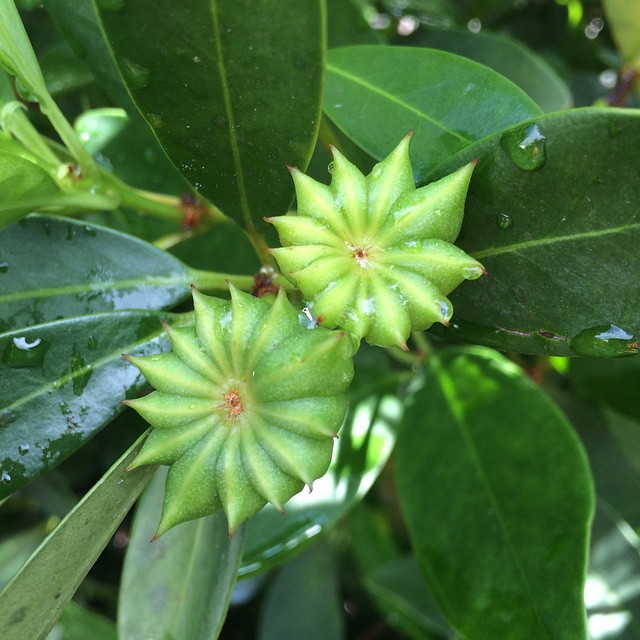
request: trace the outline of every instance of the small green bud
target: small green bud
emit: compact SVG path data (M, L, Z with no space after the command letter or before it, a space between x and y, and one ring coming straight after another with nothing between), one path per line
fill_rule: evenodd
M225 511L231 531L269 502L281 510L290 498L325 473L331 460L334 438L343 421L347 408L346 392L353 375L352 356L356 347L349 335L319 327L309 330L281 289L273 301L253 297L231 287L231 302L210 297L193 290L195 326L167 328L173 351L144 357L125 356L141 371L156 390L143 398L125 401L154 427L131 467L152 464L170 464L158 536L179 523L205 516L221 508Z
M339 327L375 345L406 347L406 340L412 330L425 330L435 322L447 325L452 315L452 305L446 296L464 280L474 280L484 273L482 265L453 244L459 233L464 212L464 204L474 162L427 186L416 188L408 153L409 134L386 159L376 165L367 177L334 148L331 186L317 182L296 169L291 169L296 191L299 213L266 219L277 228L283 247L271 250L283 273L305 296L318 323L330 328Z

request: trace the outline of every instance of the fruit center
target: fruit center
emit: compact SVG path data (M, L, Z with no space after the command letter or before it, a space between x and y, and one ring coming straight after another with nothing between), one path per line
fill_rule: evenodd
M357 245L349 245L349 248L351 255L361 268L368 268L370 265L371 267L369 259L371 254L370 247L365 243Z
M238 388L236 387L230 387L223 395L223 401L218 407L225 411L229 420L238 419L244 411L243 401Z

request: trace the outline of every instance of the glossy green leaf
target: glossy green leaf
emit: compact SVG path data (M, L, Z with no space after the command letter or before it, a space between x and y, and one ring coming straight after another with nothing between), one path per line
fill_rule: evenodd
M452 631L443 618L426 587L414 556L404 556L383 564L365 577L365 587L395 626L403 630L412 638L423 640L452 636Z
M395 430L402 413L402 403L396 396L383 394L378 383L378 394L369 394L352 404L334 449L333 459L327 474L313 483L313 491L304 490L286 504L284 515L269 505L252 517L240 571L240 576L261 571L284 561L287 557L301 549L320 533L332 527L354 505L362 499L378 476L389 457L395 442Z
M0 627L3 631L3 640L42 640L53 626L81 582L138 496L152 476L153 468L137 469L126 474L125 470L140 448L142 437L122 456L45 540L22 569L0 594Z
M340 640L346 637L338 581L336 560L328 547L321 543L314 545L282 568L267 591L260 617L257 636L257 640Z
M540 113L540 109L521 89L490 69L468 59L438 50L400 47L356 46L331 50L328 54L324 108L331 120L368 153L379 160L385 157L411 129L414 133L409 154L415 175L422 176L455 153L479 139Z
M634 0L603 0L603 5L612 34L625 63L636 68L640 68L640 5Z
M56 466L74 452L123 409L119 402L131 395L140 393L145 387L144 379L136 368L121 357L123 353L142 354L159 351L168 344L160 319L169 319L168 314L134 310L106 313L99 313L27 327L0 335L0 425L0 498L9 495L45 471Z
M88 1L80 2L73 0L43 0L42 4L80 59L87 63L97 82L114 103L128 112L129 122L124 132L114 140L102 154L102 159L109 164L115 174L129 184L139 188L177 194L188 190L186 182L166 156L149 127L139 114L128 93L100 29L94 4Z
M153 542L150 541L157 528L162 506L166 473L164 469L156 473L152 482L144 493L137 510L126 556L119 596L118 621L118 639L123 640L138 640L142 638L216 638L223 624L235 580L243 544L245 528L241 526L230 539L226 520L222 512L180 525Z
M293 186L285 163L306 167L313 148L319 123L324 41L323 2L310 0L296 7L274 0L255 2L231 0L208 2L185 0L179 4L165 0L141 0L137 2L96 2L101 22L119 69L139 110L152 127L168 156L197 189L248 230L261 223L263 216L283 213L293 198Z
M194 279L192 272L171 255L133 237L101 227L74 220L42 216L30 216L0 233L0 330L6 331L63 318L99 312L133 308L159 310L174 306L189 297L189 285Z
M395 465L399 495L416 558L430 590L452 627L462 636L473 640L586 639L583 594L590 523L593 510L593 489L586 458L579 441L561 413L519 368L492 350L477 348L447 350L429 361L423 388L416 393L413 405L407 409L397 445Z
M506 350L553 355L612 356L637 354L637 337L640 333L640 307L634 302L640 298L640 262L633 259L640 242L640 217L636 200L640 189L640 172L627 170L636 164L640 136L640 111L581 109L543 116L477 143L442 166L428 180L439 177L475 158L480 158L470 184L463 227L456 243L484 265L489 275L461 286L450 296L454 307L453 324L446 333L454 339L465 339Z
M364 18L362 7L357 0L327 0L327 43L329 48L360 44L382 44L383 40L379 33L373 30Z
M554 70L538 55L516 40L500 34L482 31L476 34L467 29L462 30L422 28L407 38L400 39L398 44L408 44L414 46L430 47L460 55L485 65L507 78L526 92L544 112L549 112L569 108L572 104L572 96L567 86Z

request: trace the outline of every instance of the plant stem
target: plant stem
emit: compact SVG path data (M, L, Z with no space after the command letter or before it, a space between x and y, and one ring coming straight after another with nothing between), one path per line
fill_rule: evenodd
M227 290L230 284L243 291L251 291L254 286L254 280L253 276L221 273L195 269L191 269L190 272L193 285L197 288L207 291L212 291ZM296 288L278 273L273 278L275 286L281 286L286 291L292 291Z

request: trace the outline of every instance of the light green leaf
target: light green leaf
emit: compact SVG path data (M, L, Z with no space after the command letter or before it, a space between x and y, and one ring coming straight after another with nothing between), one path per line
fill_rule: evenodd
M140 449L144 435L122 456L47 538L31 557L28 562L0 594L0 627L3 631L3 640L42 640L51 629L81 582L146 484L152 477L153 467L124 472Z
M222 512L180 525L151 542L158 525L163 499L166 470L159 470L144 494L137 509L127 552L119 595L118 624L118 636L120 640L138 640L142 638L170 638L209 639L217 637L224 621L236 576L244 539L245 527L240 527L230 539L226 520Z
M444 51L403 47L381 47L363 45L331 50L328 54L324 109L331 120L361 147L379 161L384 158L411 129L414 133L411 145L410 156L415 175L421 177L452 155L479 139L540 113L540 109L521 89L490 69L470 60Z
M625 63L637 69L640 68L640 5L634 0L603 0L603 5L612 34Z
M433 48L461 55L487 66L510 80L526 92L544 112L549 112L569 108L572 104L572 96L567 86L549 64L542 58L521 43L504 35L483 30L477 34L466 29L451 29L421 28L407 38L402 38L399 43Z
M537 386L514 364L488 348L450 349L430 359L423 388L416 393L413 405L406 412L398 442L395 462L397 486L416 558L430 590L452 627L462 636L474 640L586 639L586 620L583 597L589 534L594 499L590 473L583 449L564 417Z

